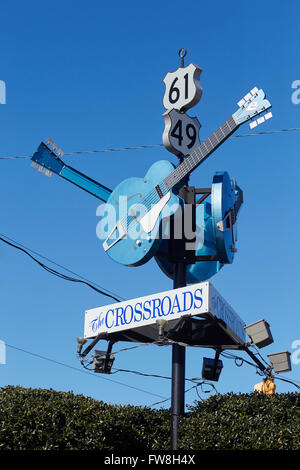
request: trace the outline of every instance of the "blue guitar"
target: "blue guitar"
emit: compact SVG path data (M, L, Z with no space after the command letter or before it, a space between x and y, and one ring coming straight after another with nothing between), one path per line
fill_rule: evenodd
M215 274L227 263L232 263L235 250L235 238L234 231L237 214L243 200L242 192L235 182L231 180L226 172L219 172L214 175L211 193L211 202L203 201L197 204L196 211L196 239L195 254L201 259L192 264L186 264L186 278L188 283L200 282L209 278ZM66 164L62 160L63 152L50 138L41 143L32 158L32 167L49 177L53 173L59 176L91 194L105 203L112 192L110 189L84 174ZM169 260L169 239L163 239L158 250L155 255L155 260L164 273L173 280L174 274L174 263Z
M118 185L109 197L107 203L107 213L102 227L103 247L111 259L124 265L133 266L141 265L148 261L157 251L162 239L162 220L175 214L182 207L182 201L178 195L178 191L181 181L196 168L215 150L243 123L259 115L271 107L270 102L265 99L265 93L260 89L254 88L238 103L239 109L207 139L199 146L176 168L168 161L159 161L152 165L144 178L129 178ZM257 120L257 124L273 116L270 112Z

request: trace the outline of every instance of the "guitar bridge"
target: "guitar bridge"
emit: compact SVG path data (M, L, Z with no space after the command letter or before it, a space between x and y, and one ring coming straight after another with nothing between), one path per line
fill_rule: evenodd
M162 191L159 185L158 185L156 186L155 187L156 191L160 199L164 198L162 197L164 196Z

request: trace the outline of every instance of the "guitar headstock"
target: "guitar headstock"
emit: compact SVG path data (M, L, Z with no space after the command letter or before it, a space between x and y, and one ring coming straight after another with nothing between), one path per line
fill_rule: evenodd
M248 121L257 116L260 115L271 107L271 103L265 98L265 94L263 90L255 87L238 102L239 109L233 114L233 118L238 125ZM272 117L272 113L268 111L265 115L250 123L250 128L253 128Z
M62 169L65 165L59 157L63 157L64 153L51 139L47 139L46 143L42 141L37 150L31 158L32 162L32 167L42 173L50 177L53 171L54 173L59 174Z

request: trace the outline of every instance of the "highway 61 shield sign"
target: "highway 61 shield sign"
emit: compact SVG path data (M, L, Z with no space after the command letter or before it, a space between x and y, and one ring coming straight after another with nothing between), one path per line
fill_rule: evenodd
M165 87L166 87L163 102L164 107L168 110L175 109L181 111L185 111L198 103L202 94L202 90L199 79L202 71L199 67L191 63L186 67L180 67L174 72L168 72L164 79Z

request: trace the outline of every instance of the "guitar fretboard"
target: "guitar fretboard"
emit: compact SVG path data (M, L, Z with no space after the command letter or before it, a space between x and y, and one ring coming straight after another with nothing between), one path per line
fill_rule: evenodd
M232 115L228 120L223 123L218 129L190 154L174 171L163 180L163 183L165 187L167 192L184 178L188 174L189 174L201 163L223 142L239 127L236 123Z

